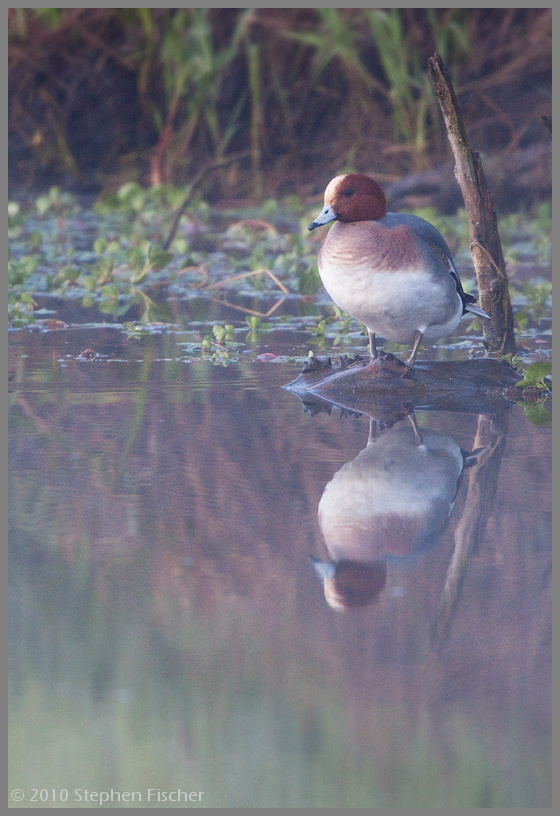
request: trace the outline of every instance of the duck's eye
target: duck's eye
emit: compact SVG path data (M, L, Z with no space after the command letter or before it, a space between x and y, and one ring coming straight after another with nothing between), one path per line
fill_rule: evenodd
M343 192L343 196L347 198L349 198L354 195L354 191L351 187L350 189L345 189Z

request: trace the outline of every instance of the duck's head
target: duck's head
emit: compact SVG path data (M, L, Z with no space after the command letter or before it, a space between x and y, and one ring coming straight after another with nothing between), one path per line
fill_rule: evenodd
M387 578L387 564L383 559L371 563L354 561L342 561L338 562L322 561L314 556L310 556L310 561L323 582L323 587L326 601L334 609L343 610L368 606L376 602L385 586Z
M309 231L334 220L347 223L361 221L382 219L387 214L387 206L385 194L379 185L371 177L361 174L344 174L332 179L325 190L324 201L325 206L318 217L308 226Z

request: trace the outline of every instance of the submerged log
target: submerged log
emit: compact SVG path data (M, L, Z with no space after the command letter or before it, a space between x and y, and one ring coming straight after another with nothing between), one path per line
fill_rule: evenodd
M311 411L327 410L334 405L346 411L366 414L390 425L415 409L461 411L471 413L492 413L505 409L518 400L536 400L539 395L535 389L521 389L515 385L523 378L507 361L487 358L467 361L427 362L418 361L412 369L392 354L381 353L376 360L342 357L338 366L333 365L330 358L310 358L297 378L284 387L295 393Z

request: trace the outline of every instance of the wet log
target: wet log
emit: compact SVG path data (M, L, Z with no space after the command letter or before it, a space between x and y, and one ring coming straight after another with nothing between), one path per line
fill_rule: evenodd
M535 389L523 389L515 385L523 378L507 361L488 358L462 361L430 362L418 361L412 369L392 354L381 353L376 360L341 357L338 367L333 364L330 358L311 358L304 366L300 376L284 387L297 395L308 409L315 412L334 406L346 411L366 414L389 426L415 409L422 410L447 410L487 414L506 409L517 400L535 400L540 396Z
M455 175L461 189L469 222L470 246L471 255L476 273L480 304L490 317L489 321L485 320L483 327L485 342L489 350L504 354L515 353L516 349L511 302L509 297L508 282L495 211L491 194L488 188L479 154L469 147L466 130L459 110L453 87L446 68L439 54L435 55L428 60L428 70L444 119L455 162Z

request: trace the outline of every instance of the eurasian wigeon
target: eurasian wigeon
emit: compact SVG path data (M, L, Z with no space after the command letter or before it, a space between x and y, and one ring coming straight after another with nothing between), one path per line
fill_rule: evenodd
M311 561L323 581L325 596L329 604L335 608L372 604L385 585L387 565L412 565L426 552L437 545L449 522L464 470L479 461L487 452L487 448L465 453L451 437L430 430L418 429L414 415L409 415L410 425L398 425L376 438L372 422L367 446L354 460L342 466L325 487L318 508L318 521L331 560L325 562L312 556Z
M370 358L377 358L376 334L396 343L414 346L407 363L412 368L421 340L435 340L452 332L464 314L469 313L483 317L489 317L476 303L476 298L464 292L448 246L439 231L427 221L411 214L388 213L385 194L374 180L364 174L348 174L335 177L326 187L323 212L308 226L309 231L335 220L319 252L318 267L323 284L334 302L343 310L365 324L369 337Z

